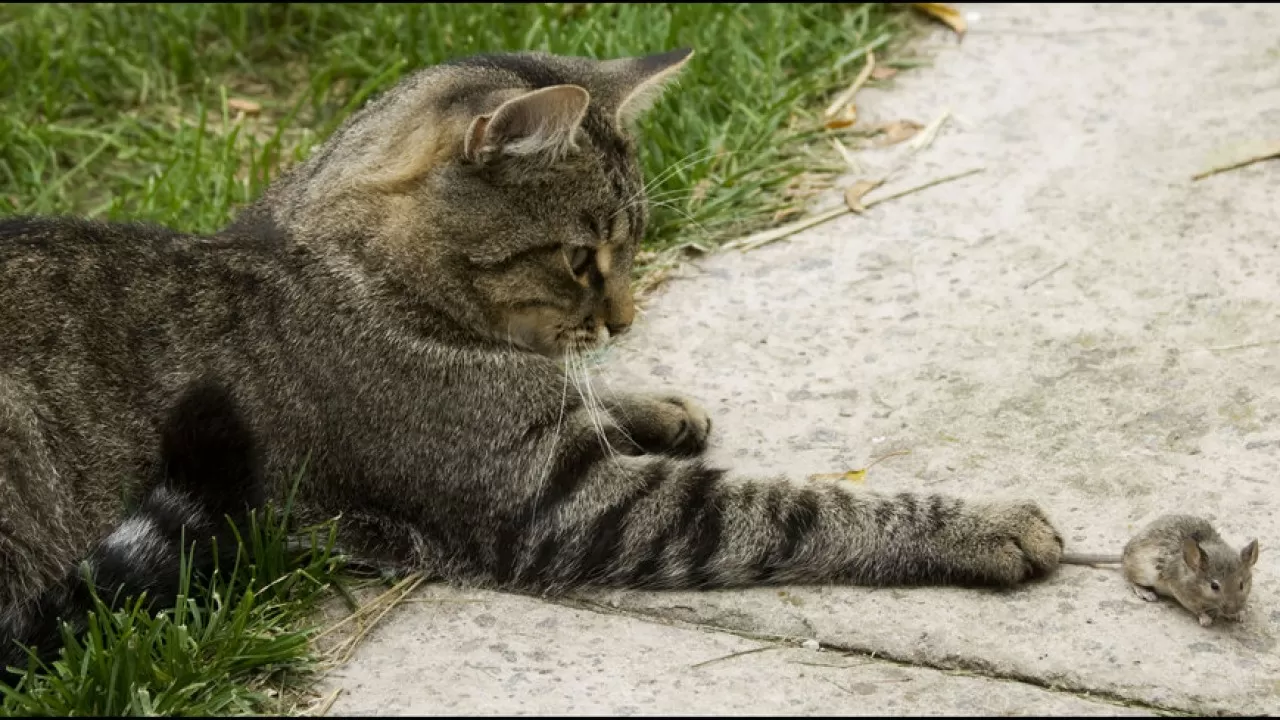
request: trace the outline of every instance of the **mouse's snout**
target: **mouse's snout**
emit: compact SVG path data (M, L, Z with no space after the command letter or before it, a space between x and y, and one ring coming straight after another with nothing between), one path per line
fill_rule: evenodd
M1236 619L1242 613L1246 606L1248 599L1248 589L1247 584L1242 587L1233 588L1221 598L1220 609L1220 614L1229 618Z

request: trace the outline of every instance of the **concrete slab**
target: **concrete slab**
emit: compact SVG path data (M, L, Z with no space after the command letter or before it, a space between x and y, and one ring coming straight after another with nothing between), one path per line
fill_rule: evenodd
M730 253L707 260L695 278L670 284L610 366L610 383L688 389L705 402L717 426L715 455L742 473L805 475L865 467L872 458L907 449L868 472L868 488L944 491L970 497L1027 496L1042 502L1074 550L1116 552L1138 527L1163 512L1186 511L1210 516L1232 543L1257 535L1265 548L1280 537L1280 426L1280 161L1190 181L1221 145L1280 134L1280 10L1275 6L964 6L982 15L962 45L941 49L931 70L905 74L891 91L860 94L860 111L882 119L928 120L947 107L964 123L949 124L904 174L900 187L978 165L986 172L822 225L800 236L748 253ZM1109 692L1161 706L1199 711L1280 712L1280 555L1264 552L1256 570L1251 615L1240 625L1203 629L1179 609L1134 599L1115 570L1067 568L1046 584L1002 595L945 590L803 589L783 604L772 591L676 595L617 594L610 599L625 607L743 630L805 635L906 660Z
M866 474L869 489L943 491L969 497L1026 496L1041 502L1075 551L1117 551L1138 527L1165 511L1186 511L1209 516L1232 543L1258 536L1262 549L1246 621L1204 629L1174 605L1148 605L1129 595L1117 570L1067 567L1046 582L1005 594L937 589L792 588L710 593L595 593L586 599L643 616L804 639L924 666L948 668L1190 712L1280 713L1280 558L1274 550L1280 531L1280 162L1262 163L1192 183L1219 146L1280 135L1280 6L1206 5L963 5L979 15L962 44L939 32L934 67L900 75L893 88L860 93L860 113L873 121L909 118L925 123L947 107L955 117L903 173L897 188L979 165L986 172L847 216L760 250L712 256L691 279L671 281L610 360L601 383L681 391L702 400L716 421L713 455L740 473L805 475L865 467L874 458L905 449ZM693 671L689 663L750 646L746 641L630 621L624 625L534 602L495 598L491 615L505 630L476 634L476 618L439 605L416 605L386 625L352 662L341 712L677 712L696 706L711 712L881 712L960 712L972 696L975 712L1068 713L1061 695L989 678L965 690L950 675L878 685L860 699L798 673L781 651L758 653ZM493 663L503 642L517 658L494 676L465 665ZM892 152L862 155L870 167L885 167Z
M983 715L1024 713L1028 707L1045 714L1106 716L1147 714L1141 710L1019 683L942 672L832 652L561 606L522 596L435 586L415 596L417 602L398 609L399 616L373 632L352 663L329 678L329 685L345 689L331 709L333 715L884 715Z

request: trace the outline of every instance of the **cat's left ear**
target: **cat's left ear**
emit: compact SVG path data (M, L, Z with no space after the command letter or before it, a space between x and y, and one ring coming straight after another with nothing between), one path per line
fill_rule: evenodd
M590 97L587 91L580 86L567 84L542 88L528 92L505 102L492 113L476 117L472 122L465 137L464 154L468 160L476 161L486 154L495 151L510 155L531 155L543 153L562 154L573 146L574 137L586 113Z
M641 115L651 107L668 84L687 63L695 52L690 48L683 48L659 54L636 58L624 58L605 62L606 70L616 76L622 88L621 98L617 104L616 117L620 127L628 127Z

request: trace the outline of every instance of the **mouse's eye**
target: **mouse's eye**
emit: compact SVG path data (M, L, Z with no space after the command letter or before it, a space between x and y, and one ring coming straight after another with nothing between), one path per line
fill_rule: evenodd
M1240 584L1240 590L1244 591L1245 585L1244 581L1241 581Z
M1220 591L1221 587L1218 581L1214 580L1210 582L1210 588L1215 592Z

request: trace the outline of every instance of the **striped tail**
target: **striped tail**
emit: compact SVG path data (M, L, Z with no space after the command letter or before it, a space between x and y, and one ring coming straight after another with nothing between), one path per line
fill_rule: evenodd
M145 494L139 506L55 585L46 589L31 603L0 618L0 661L4 675L0 679L13 685L20 677L7 668L28 666L28 646L43 664L56 658L63 644L59 628L65 621L77 634L84 629L88 614L94 608L93 593L113 608L123 601L145 593L152 609L174 605L180 585L182 551L185 544L192 574L205 576L218 566L230 567L238 548L230 519L242 533L250 510L262 505L264 488L258 478L254 441L228 393L215 383L202 382L191 387L170 412L161 434L161 481Z

